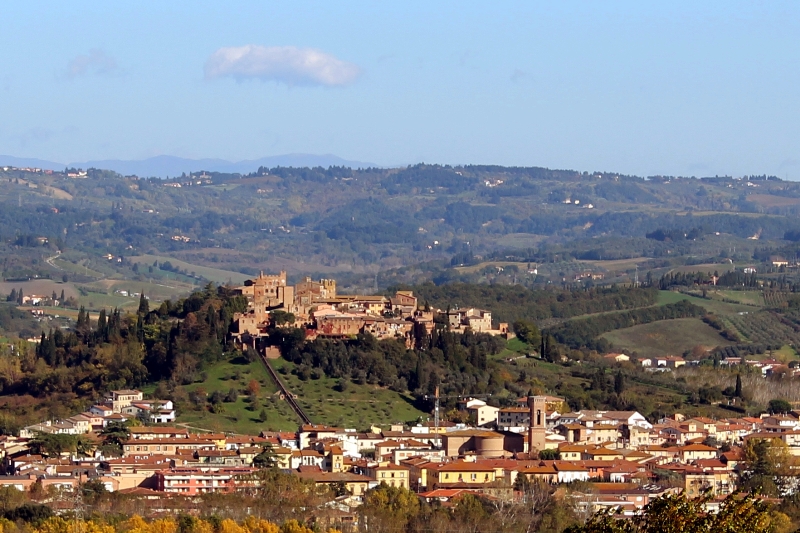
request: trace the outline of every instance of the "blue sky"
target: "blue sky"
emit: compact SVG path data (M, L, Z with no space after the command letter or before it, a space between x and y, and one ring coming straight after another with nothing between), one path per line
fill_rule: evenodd
M800 2L501 2L353 2L232 2L71 2L5 2L0 10L0 153L62 161L115 158L136 159L163 154L236 160L296 152L324 154L387 165L421 162L524 165L651 174L708 175L774 174L800 180Z

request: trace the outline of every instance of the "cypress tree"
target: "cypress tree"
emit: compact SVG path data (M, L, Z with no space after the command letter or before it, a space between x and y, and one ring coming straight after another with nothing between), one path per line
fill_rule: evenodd
M618 371L615 376L614 386L614 390L616 394L620 394L624 392L625 386L624 377L621 371Z
M735 395L738 399L742 397L742 384L741 375L737 373L736 383L735 388Z
M140 300L139 305L137 312L138 315L141 316L147 315L149 312L149 302L145 296L143 291L140 296Z
M106 336L105 335L107 327L107 322L106 313L104 308L102 308L99 314L97 325L97 330L98 334L101 338Z

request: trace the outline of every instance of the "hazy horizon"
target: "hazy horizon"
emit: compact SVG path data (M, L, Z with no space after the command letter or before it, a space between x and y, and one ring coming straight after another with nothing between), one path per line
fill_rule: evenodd
M200 4L192 3L113 5L89 1L41 6L27 3L0 7L4 20L13 20L0 35L0 93L0 154L54 161L139 160L163 154L190 159L213 158L238 161L288 154L333 154L343 159L392 166L418 163L533 166L642 175L722 175L771 174L790 179L800 179L798 104L795 94L800 81L796 35L800 34L800 5L788 2L730 2L649 4L627 1L593 4L575 2L423 3L383 5L352 1L332 6L306 2Z

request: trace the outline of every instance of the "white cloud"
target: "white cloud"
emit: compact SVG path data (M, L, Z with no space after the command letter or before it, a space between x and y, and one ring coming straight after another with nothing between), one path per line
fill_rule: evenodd
M257 45L247 45L239 47L226 47L218 49L210 56L205 65L205 75L207 79L230 77L241 80L251 78L285 83L289 85L308 85L341 86L354 82L361 73L361 69L356 65L339 59L331 55L316 49L287 46L266 47Z
M116 70L118 66L115 59L107 54L101 49L91 49L88 54L82 54L77 56L70 61L67 67L67 77L72 78L86 75L91 73L98 74L108 74Z

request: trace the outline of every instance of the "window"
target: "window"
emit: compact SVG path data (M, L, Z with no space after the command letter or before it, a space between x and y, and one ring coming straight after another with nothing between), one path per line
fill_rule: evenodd
M477 477L477 474L473 473L471 475L471 479L472 481L476 481Z

